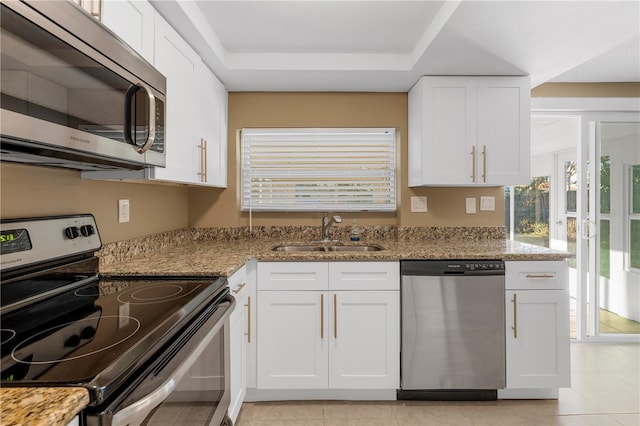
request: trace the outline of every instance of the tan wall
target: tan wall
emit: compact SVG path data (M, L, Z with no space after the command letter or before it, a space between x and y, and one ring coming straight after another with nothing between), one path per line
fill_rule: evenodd
M358 218L360 224L391 224L403 226L504 226L504 205L502 188L426 188L408 189L407 184L407 93L289 93L263 92L229 93L229 147L228 188L224 190L193 188L189 190L189 208L190 224L197 227L218 226L240 226L249 224L248 214L239 212L237 140L237 131L242 128L259 127L393 127L398 129L400 158L399 167L399 208L396 214L364 213L350 213L342 215L346 224L350 224L352 218ZM252 220L253 225L317 225L321 213L254 213ZM478 197L482 195L496 195L496 211L468 215L464 213L466 197ZM426 195L428 199L428 213L411 213L408 208L410 195Z
M171 230L182 229L188 226L188 192L185 187L121 182L82 180L78 171L18 165L9 163L0 163L0 217L5 218L67 214L91 213L95 216L103 244ZM131 219L129 223L119 224L117 218L117 199L130 199Z
M546 83L532 89L531 96L534 97L640 97L640 82L613 82L611 83Z

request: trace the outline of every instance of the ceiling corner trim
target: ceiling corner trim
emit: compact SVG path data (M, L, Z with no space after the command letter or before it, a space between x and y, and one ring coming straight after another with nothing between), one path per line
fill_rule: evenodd
M431 23L418 41L410 54L412 59L412 67L416 65L420 58L424 55L431 44L444 27L463 0L445 0L443 4Z
M228 70L244 70L299 71L409 71L413 65L409 54L347 54L325 53L303 54L297 53L293 54L287 53L228 53L226 65Z

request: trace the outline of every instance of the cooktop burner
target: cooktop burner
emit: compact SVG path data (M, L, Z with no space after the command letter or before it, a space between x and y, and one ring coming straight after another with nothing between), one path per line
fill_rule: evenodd
M4 344L8 342L15 337L17 333L14 330L1 328L3 329L0 329L0 344Z
M185 297L197 290L197 286L186 290L182 284L158 284L138 289L131 289L118 295L118 301L122 303L141 304L145 304L162 303L179 299L180 298Z
M140 361L152 347L165 344L169 336L177 331L182 323L205 300L224 286L214 278L210 279L100 279L96 277L95 281L39 302L2 315L2 383L9 381L60 383L81 383L100 375L104 370L116 368L129 369L132 362Z
M63 331L71 327L81 331L77 334L72 334L63 341L64 347L72 349L72 354L74 349L82 345L84 341L88 341L92 340L96 333L95 318L89 318L58 325L40 332L28 338L17 345L11 353L11 358L17 362L27 364L52 364L60 362L66 362L92 356L116 346L133 336L140 329L141 323L136 318L128 316L103 316L98 317L102 327L113 329L117 328L116 321L119 325L124 322L133 326L127 328L126 333L121 333L104 346L91 351L74 355L69 355L62 357L56 357L48 358L52 356L51 352L45 350L39 351L33 351L33 345L37 345L43 336L54 335L57 333L70 334ZM110 322L115 324L107 324Z

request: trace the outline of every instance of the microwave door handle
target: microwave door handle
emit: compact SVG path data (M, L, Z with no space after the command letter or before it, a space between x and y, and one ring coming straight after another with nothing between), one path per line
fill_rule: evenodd
M134 146L137 152L141 154L147 151L154 142L156 134L156 123L155 119L156 109L156 100L150 87L142 82L140 81L130 86L125 95L125 123L124 134L126 142ZM147 95L149 103L149 128L148 137L142 145L138 145L133 139L131 131L131 110L133 95L139 90L144 90Z

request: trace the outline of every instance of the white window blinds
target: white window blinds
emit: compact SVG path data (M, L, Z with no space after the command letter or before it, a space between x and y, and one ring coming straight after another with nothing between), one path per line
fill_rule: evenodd
M363 211L396 211L396 143L395 128L324 128L320 129L243 129L241 133L242 173L242 211L332 211L336 212Z

